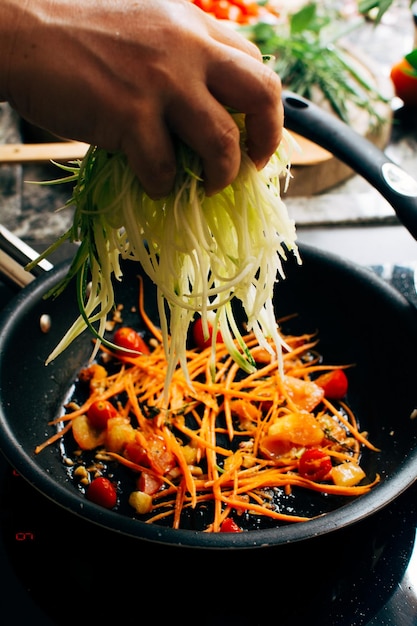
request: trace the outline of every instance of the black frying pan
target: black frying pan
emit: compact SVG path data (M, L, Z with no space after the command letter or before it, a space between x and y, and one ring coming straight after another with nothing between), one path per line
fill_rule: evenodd
M88 335L79 338L51 365L44 367L44 360L78 313L74 289L70 288L55 301L43 299L43 294L67 272L66 264L49 271L20 292L0 316L0 445L7 459L33 486L62 507L90 521L123 534L165 544L210 548L251 548L299 542L346 527L369 516L385 506L411 485L417 474L417 421L410 417L417 404L417 312L412 305L370 271L337 257L306 246L301 246L302 267L289 260L286 269L287 279L278 283L276 291L277 316L295 312L299 314L285 330L293 332L320 331L320 350L327 362L357 364L350 372L349 402L359 418L361 427L369 431L372 442L382 450L379 454L364 454L363 466L369 477L379 473L383 480L369 494L353 500L334 500L317 495L301 497L296 504L301 509L327 513L307 522L268 527L256 526L247 532L210 534L195 530L173 530L168 527L144 524L128 514L105 510L86 500L69 480L62 463L60 446L51 446L35 457L34 448L53 432L46 423L58 414L68 398L78 371L90 357L91 345ZM417 184L385 157L347 127L308 102L292 94L285 94L286 126L331 150L374 184L392 204L413 235L417 235ZM125 304L125 323L141 325L129 305L137 302L138 285L135 277L140 270L136 264L126 262L124 284L116 286L116 300ZM147 310L156 317L153 285L146 279ZM52 323L49 333L40 330L40 316L48 313ZM399 179L408 180L414 187L414 194L399 192ZM391 177L384 174L387 170L396 172L396 189L389 185Z

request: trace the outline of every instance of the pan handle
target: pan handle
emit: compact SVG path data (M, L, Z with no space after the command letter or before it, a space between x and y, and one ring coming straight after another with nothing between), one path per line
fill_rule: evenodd
M417 240L417 181L385 155L385 153L334 115L328 113L310 101L292 92L284 91L282 95L284 108L286 128L301 135L326 149L373 185L391 205L402 223L409 231L412 236Z

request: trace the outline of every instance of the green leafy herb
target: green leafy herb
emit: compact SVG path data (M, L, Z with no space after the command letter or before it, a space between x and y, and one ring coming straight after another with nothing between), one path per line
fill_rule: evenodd
M378 9L375 19L375 23L379 23L381 19L384 14L390 7L394 2L394 0L359 0L358 5L358 9L361 14L366 15L374 9ZM410 5L411 7L412 2L411 0Z
M349 102L368 112L371 125L377 125L382 121L375 104L388 101L369 80L359 68L359 64L336 42L364 23L361 17L352 24L340 19L336 11L325 10L316 3L311 2L295 13L290 15L286 23L275 25L260 23L245 28L247 34L259 47L263 54L272 54L275 58L273 67L280 77L284 86L288 89L311 100L320 92L329 103L334 112L344 121L349 123Z

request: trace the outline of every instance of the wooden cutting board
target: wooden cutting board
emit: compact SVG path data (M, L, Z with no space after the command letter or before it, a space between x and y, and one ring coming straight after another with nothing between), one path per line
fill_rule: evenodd
M302 151L293 159L292 170L293 177L289 185L286 197L314 195L327 190L349 179L355 173L350 168L336 158L332 154L309 141L296 135ZM390 103L379 102L375 107L383 121L377 127L373 127L368 113L364 110L353 105L349 106L350 125L357 132L368 139L375 145L383 150L386 146L390 138L392 122L392 111ZM379 67L375 67L372 61L362 58L360 62L356 56L350 55L353 62L357 64L360 72L377 91L388 98L393 97L393 88L389 78L385 76ZM323 107L327 106L322 102Z
M292 160L292 178L285 196L289 197L314 195L327 190L347 180L354 175L354 171L339 160L330 153L305 139L295 135L303 152ZM391 126L391 109L386 110L386 121L376 130L369 129L361 134L370 140L373 144L382 149L386 147L390 136Z

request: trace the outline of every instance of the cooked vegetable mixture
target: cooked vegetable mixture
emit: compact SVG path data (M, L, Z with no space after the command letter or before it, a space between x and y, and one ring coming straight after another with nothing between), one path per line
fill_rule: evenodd
M69 204L75 207L73 225L42 258L66 240L80 242L68 275L49 295L58 295L75 276L77 281L79 316L47 360L53 360L88 327L97 339L90 364L80 372L74 394L63 415L54 420L58 432L35 451L59 440L70 476L88 499L109 509L126 510L149 522L214 532L248 530L264 519L271 523L303 521L324 511L308 507L305 513L294 503L282 505L281 494L288 500L298 491L338 496L355 496L368 492L379 477L368 478L360 466L362 447L374 450L343 399L348 389L344 368L322 365L315 336L283 336L274 312L273 298L276 281L284 277L283 262L291 252L300 263L294 226L280 197L280 186L288 180L291 144L287 135L268 164L260 173L246 154L244 116L232 114L241 132L242 160L238 178L224 190L211 197L205 196L200 159L183 144L178 144L178 172L173 192L161 201L150 200L123 156L91 147L83 161L63 168L75 185ZM123 280L121 258L138 262L155 285L160 329L153 324L144 310L142 288L138 306L153 341L145 341L134 329L118 326L109 341L105 334L108 318L115 308L113 280ZM235 320L237 300L243 313L244 325Z
M107 508L124 508L148 523L170 524L173 528L191 527L208 532L239 532L264 519L273 523L306 521L310 517L282 503L280 497L290 498L294 491L349 497L365 494L378 482L379 477L367 477L360 464L362 450L377 451L358 426L345 398L348 388L347 367L324 365L317 349L318 338L310 335L285 335L282 374L272 340L267 351L252 331L242 336L255 368L246 374L232 358L220 335L216 334L215 368L212 372L211 344L205 348L199 318L192 323L192 345L186 351L187 377L181 367L174 369L167 401L164 394L167 363L161 332L146 315L141 294L139 309L153 338L146 342L134 329L124 327L122 322L114 329L113 340L118 347L111 351L102 346L100 359L80 371L77 385L84 393L82 402L70 401L64 414L54 421L59 427L57 434L37 448L37 453L58 439L75 441L75 449L64 458L74 481L89 499ZM121 478L117 472L121 467L125 473ZM133 357L130 348L141 352Z

